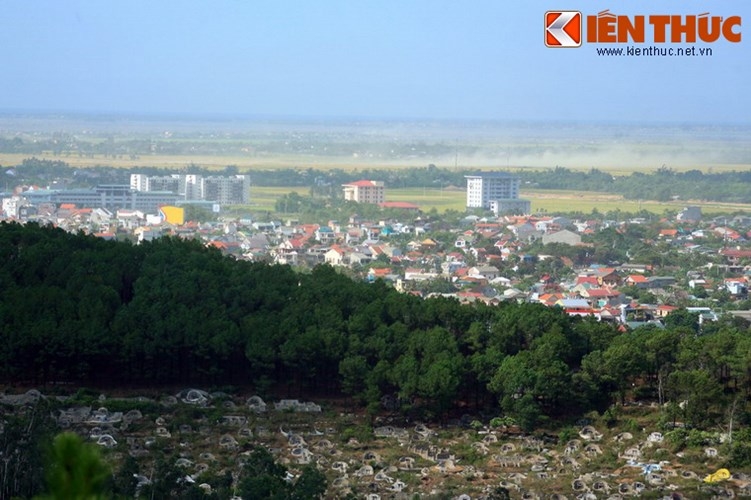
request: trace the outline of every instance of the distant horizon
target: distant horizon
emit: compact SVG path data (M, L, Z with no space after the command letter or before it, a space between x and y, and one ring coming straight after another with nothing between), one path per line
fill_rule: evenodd
M104 111L51 110L35 109L0 109L0 118L39 119L66 119L104 121L114 119L132 122L142 121L207 122L289 123L312 124L372 123L417 124L466 124L507 126L512 125L586 126L593 125L655 127L751 127L751 116L744 120L716 121L686 120L666 121L637 119L579 119L575 120L530 118L475 118L421 117L358 116L257 114L249 113L196 112Z
M158 142L185 139L207 144L226 140L235 146L209 148L221 157L227 152L226 163L247 166L275 156L295 166L307 164L315 167L321 161L369 164L380 163L386 166L462 165L470 168L523 166L548 168L561 167L610 169L639 167L700 168L734 165L744 169L751 164L751 124L670 123L609 121L516 121L358 118L267 117L263 116L171 114L77 113L28 111L0 112L0 137L7 139L19 138L29 145L41 140L52 141L58 133L68 134L76 141L100 141L109 137L121 142L142 139ZM183 152L200 163L211 157L201 153L198 146L195 153Z

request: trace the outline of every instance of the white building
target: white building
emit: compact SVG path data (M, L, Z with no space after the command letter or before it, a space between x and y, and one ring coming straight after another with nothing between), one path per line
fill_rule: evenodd
M511 210L528 213L530 208L530 202L519 198L520 179L504 172L482 172L472 175L466 175L467 183L467 199L466 204L467 208L476 208L491 209L498 213Z
M2 209L4 217L13 218L19 218L19 208L27 203L24 197L18 196L11 196L13 197L3 198L2 201Z
M149 191L149 176L145 174L131 174L130 179L130 188L137 191Z
M220 176L204 176L196 174L175 174L167 176L151 176L143 174L131 174L130 184L131 189L142 192L164 191L174 193L180 196L183 201L209 201L221 204L248 204L250 200L250 177L246 175Z
M362 180L343 185L344 199L348 201L353 201L363 203L379 204L385 202L385 187L383 181Z
M206 201L214 201L223 204L248 204L250 201L250 178L246 175L236 175L232 176L210 176L203 178L203 188L202 199Z

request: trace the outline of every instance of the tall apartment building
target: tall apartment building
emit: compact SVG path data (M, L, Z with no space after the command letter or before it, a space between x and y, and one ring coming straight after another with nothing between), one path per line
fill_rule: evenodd
M348 201L353 201L363 203L379 204L385 202L385 187L383 181L360 180L355 182L343 185L344 199Z
M130 187L132 190L146 192L144 191L149 191L149 176L145 174L131 174L130 179Z
M203 200L203 178L201 175L191 174L186 175L180 175L180 193L184 198L186 200Z
M152 176L148 178L148 189L145 191L164 191L179 194L179 185L180 185L178 176L174 175L168 176Z
M250 177L246 175L222 176L205 176L194 174L176 174L168 176L150 176L142 174L131 174L131 188L138 191L168 191L179 195L182 200L190 201L195 200L215 202L221 204L248 204L250 200Z
M473 175L466 175L467 183L467 197L466 204L467 208L481 208L491 210L496 214L510 211L526 213L530 212L531 202L519 198L520 179L504 172L481 172Z
M233 176L210 176L203 178L203 194L202 199L206 201L214 201L221 204L248 204L250 201L250 178L246 175L237 175Z

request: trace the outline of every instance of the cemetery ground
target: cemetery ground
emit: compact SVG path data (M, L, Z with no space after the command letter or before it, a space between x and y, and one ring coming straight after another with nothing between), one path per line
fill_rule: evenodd
M294 482L305 466L312 465L327 478L326 498L572 498L728 498L751 494L751 475L741 470L725 470L729 460L728 435L719 428L715 433L688 429L666 417L666 410L655 404L616 405L602 415L591 413L581 420L564 425L553 423L532 433L523 433L512 419L497 416L454 413L432 421L386 409L390 402L372 415L348 401L262 398L235 389L209 392L198 389L147 390L117 395L84 389L68 394L60 388L23 391L7 388L0 396L0 416L7 432L14 416L29 416L48 421L53 433L71 430L98 447L116 475L135 462L134 482L144 491L167 478L178 481L167 488L198 488L206 495L219 493L223 479L231 476L236 483L255 448L261 446L288 470L287 480ZM228 487L237 495L237 483Z

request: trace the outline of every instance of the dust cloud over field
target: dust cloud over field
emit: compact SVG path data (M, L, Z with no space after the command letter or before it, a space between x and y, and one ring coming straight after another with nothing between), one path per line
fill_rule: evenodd
M108 165L130 168L145 165L182 168L191 163L212 168L234 165L242 169L269 168L395 168L424 167L431 164L444 168L541 168L598 169L622 173L635 170L653 171L664 166L676 170L744 170L751 164L751 127L742 125L706 126L694 124L622 124L616 123L405 121L369 120L278 120L236 117L188 117L60 116L0 115L0 136L8 147L0 150L0 163L9 164L31 155L44 158L56 157L76 166ZM40 144L53 145L56 150L41 148Z

